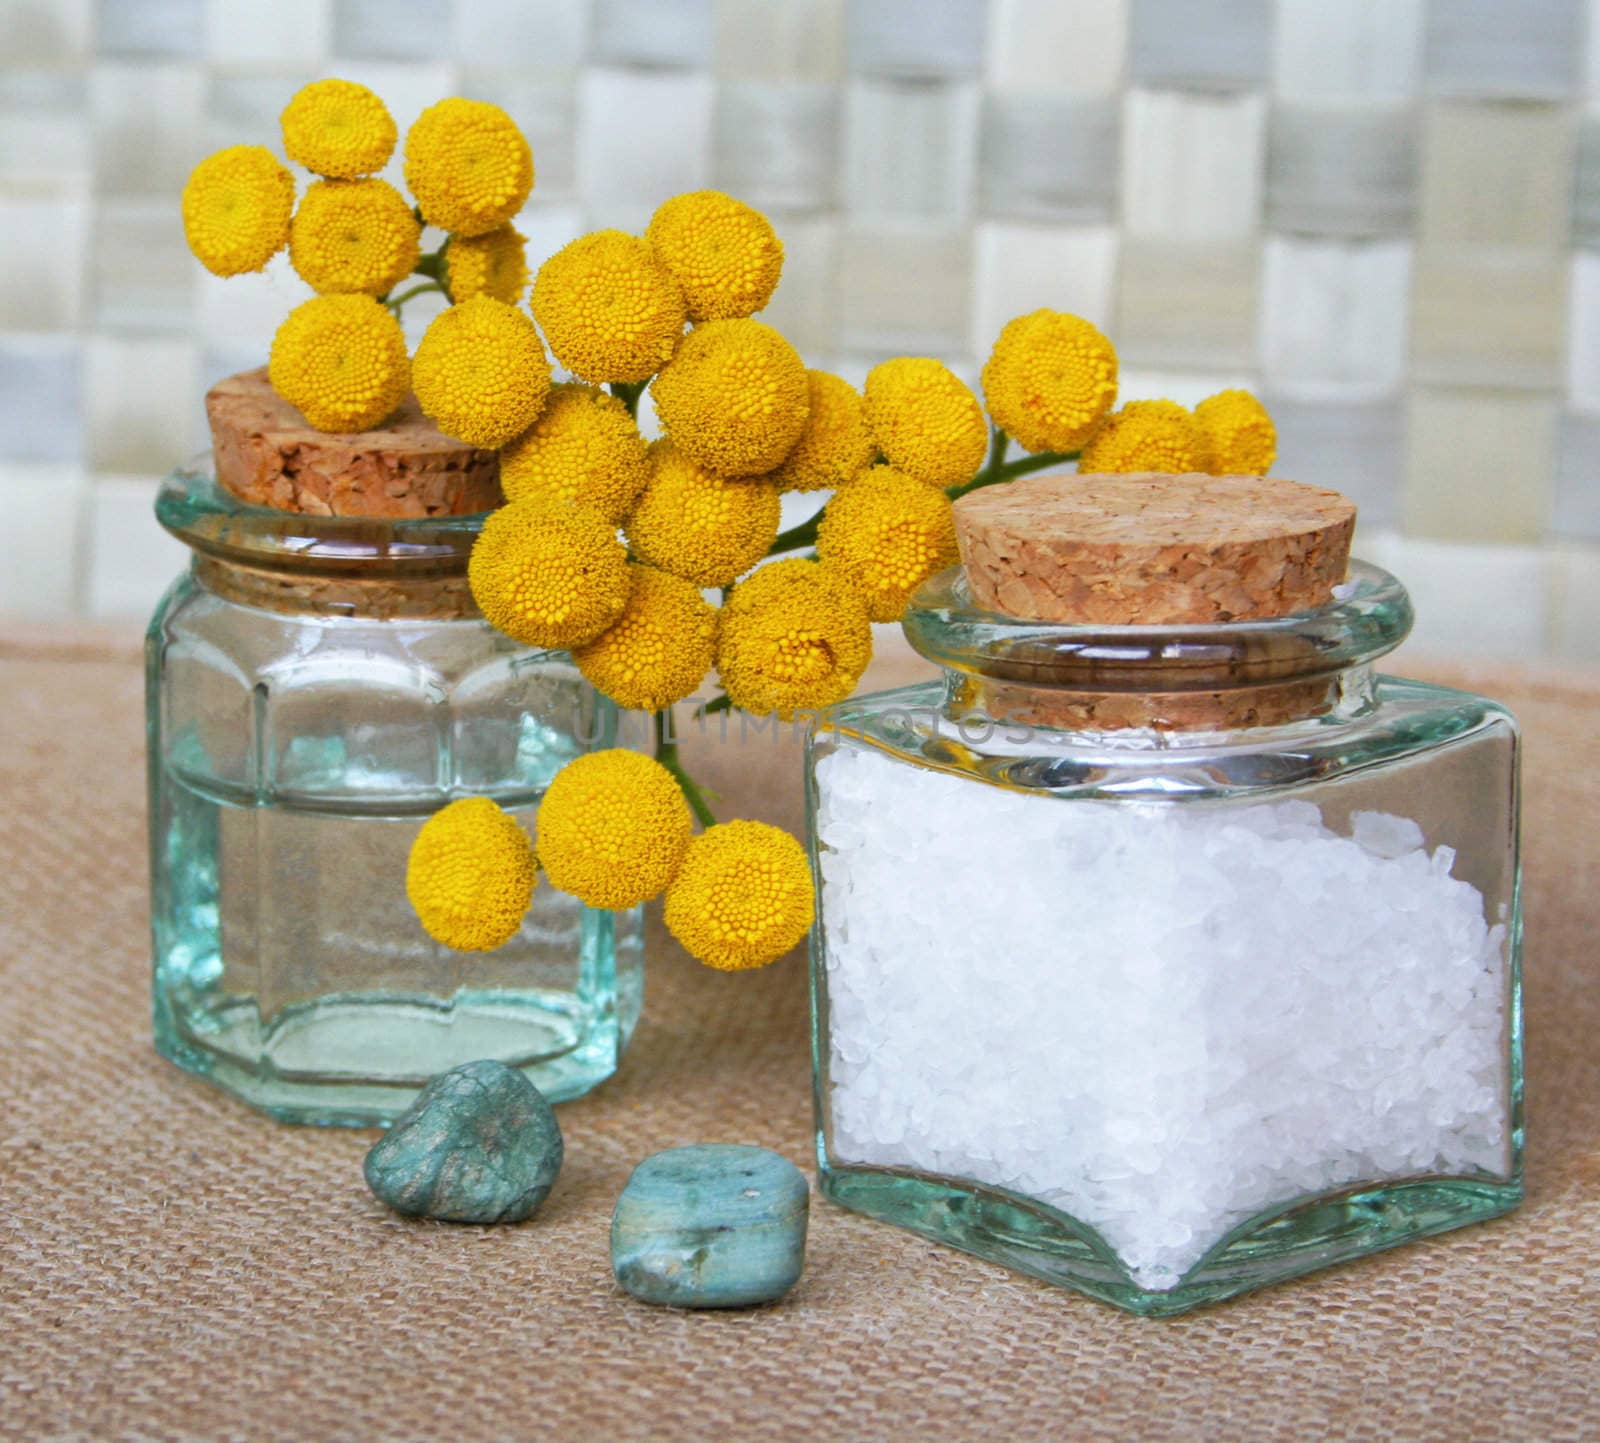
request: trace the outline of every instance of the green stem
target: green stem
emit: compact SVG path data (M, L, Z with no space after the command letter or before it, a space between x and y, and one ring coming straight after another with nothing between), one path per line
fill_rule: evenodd
M612 382L609 388L612 395L623 401L630 417L636 418L638 405L648 382L629 383L625 382Z
M699 716L705 716L727 711L732 709L731 695L723 693L700 706Z
M430 281L415 286L397 295L386 298L383 303L398 316L400 309L406 301L423 294L431 292L437 292L449 296L444 286Z
M669 711L663 710L654 713L656 742L655 758L677 781L695 816L704 827L715 826L716 819L702 791L682 766L679 756L678 744L671 734Z
M768 550L768 555L773 556L815 545L822 514L820 510L806 520L778 534Z
M443 258L448 241L436 251L423 253L414 265L413 274L418 274L443 283L444 279Z
M1077 459L1079 453L1042 452L1034 455L1025 456L997 466L991 462L974 480L947 489L946 494L953 500L983 487L1007 481Z

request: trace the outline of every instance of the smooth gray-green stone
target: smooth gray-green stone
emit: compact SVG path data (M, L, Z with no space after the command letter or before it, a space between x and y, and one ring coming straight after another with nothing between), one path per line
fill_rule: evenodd
M617 1200L610 1234L613 1272L621 1287L644 1302L686 1308L723 1308L765 1303L781 1297L799 1278L803 1265L809 1205L809 1186L800 1171L786 1159L766 1149L744 1145L708 1144L675 1148L650 1156L635 1169Z
M470 1223L520 1222L530 1216L549 1193L561 1167L564 1149L560 1129L548 1101L523 1074L496 1060L465 1063L432 1079L365 1158L364 1173L368 1186L379 1199L403 1214Z

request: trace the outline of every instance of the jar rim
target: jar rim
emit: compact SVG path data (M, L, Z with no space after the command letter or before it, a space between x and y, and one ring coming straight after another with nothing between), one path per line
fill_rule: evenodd
M1326 605L1278 617L1214 623L1155 625L1087 625L1029 620L983 609L973 604L963 568L956 565L930 578L912 597L901 622L908 641L919 653L949 671L997 679L1024 686L1094 693L1211 692L1324 678L1373 661L1397 648L1411 631L1414 615L1409 595L1398 579L1380 567L1352 558L1345 581Z
M322 577L421 578L464 575L473 545L488 513L427 517L386 517L321 515L259 506L241 500L218 483L209 453L202 453L165 476L156 496L155 512L159 525L197 552L225 563Z

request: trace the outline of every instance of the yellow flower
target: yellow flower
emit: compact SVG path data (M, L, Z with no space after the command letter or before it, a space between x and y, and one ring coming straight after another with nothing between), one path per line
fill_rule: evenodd
M570 382L556 385L534 424L502 449L500 456L501 483L508 501L538 494L585 505L612 522L621 522L647 483L650 468L645 444L623 402L594 387Z
M407 895L425 930L440 944L458 951L490 951L503 945L518 932L529 905L536 880L536 867L531 842L514 819L488 798L476 797L454 801L425 821L410 850L406 881Z
M1077 467L1081 474L1159 473L1184 474L1200 471L1210 450L1193 416L1184 408L1169 400L1131 401L1109 416L1083 449Z
M514 305L521 299L529 278L524 249L526 238L508 223L477 237L452 236L444 249L445 280L452 300L457 303L485 293L495 300Z
M687 318L681 289L647 243L618 230L600 230L576 239L542 263L534 283L530 307L559 362L576 376L595 383L636 382L648 379L673 355Z
M668 929L689 953L705 964L723 970L749 970L777 960L805 937L814 917L814 883L805 851L797 840L777 827L754 821L733 821L713 826L690 841L678 872L667 888L663 916Z
M871 658L871 628L864 602L844 580L811 559L791 558L763 566L734 588L722 610L716 667L734 705L755 715L774 712L787 721L799 710L819 709L844 699L854 688Z
M778 283L784 256L783 247L766 216L722 192L703 190L675 195L656 210L645 236L682 287L692 321L748 317L765 307Z
M1274 423L1265 408L1250 392L1230 388L1201 401L1195 408L1194 417L1205 443L1204 467L1195 466L1214 474L1266 475L1276 456L1276 433Z
M404 335L396 318L372 297L363 295L326 295L306 301L292 311L277 330L270 352L269 379L278 394L300 410L312 427L329 432L352 433L376 427L398 409L410 382Z
M807 370L809 412L798 442L780 465L766 476L782 490L811 491L841 487L872 461L876 448L864 424L862 399L855 389L840 377L821 370Z
M366 86L340 79L326 79L309 84L296 93L280 116L285 152L291 158L320 176L346 179L376 173L387 163L397 140L396 125L383 101Z
M592 642L573 649L574 660L583 676L620 706L649 711L660 710L692 694L705 677L714 660L717 614L694 583L649 566L632 564L633 586L627 605L616 622Z
M216 152L195 166L182 191L181 208L186 240L192 252L210 272L224 277L260 270L287 243L294 198L294 180L265 147L237 145Z
M532 497L505 505L489 515L473 548L469 564L469 582L474 599L492 626L528 646L564 649L591 641L622 615L633 582L625 552L611 524L595 512L544 497Z
M958 561L952 504L944 492L881 464L866 471L830 499L818 529L817 554L824 567L839 574L862 598L873 621L898 621L912 592L931 575Z
M425 109L407 133L405 146L404 177L427 223L467 237L482 235L507 222L522 208L534 184L534 166L530 148L517 126L499 106L454 96Z
M550 365L535 327L520 311L483 294L448 308L433 319L416 349L413 365L413 384L421 410L447 435L484 449L497 448L525 431L538 417L550 389Z
M1080 448L1115 401L1118 375L1117 355L1110 341L1092 324L1075 315L1043 309L1013 319L1004 327L982 372L982 384L991 419L1028 451L1072 452Z
M983 410L972 390L939 361L929 358L902 357L879 364L867 376L863 397L866 427L889 464L920 481L939 488L963 483L975 476L987 453L989 433Z
M807 371L797 353L776 330L752 319L710 321L692 329L652 384L651 391L662 426L682 452L703 467L725 476L751 476L774 469L784 460L800 438L809 410Z
M381 179L321 180L309 186L290 223L290 258L296 272L319 293L356 292L382 296L411 272L419 256L420 227L402 195Z
M692 462L671 440L661 440L649 447L650 477L624 528L635 555L646 562L704 587L727 585L763 558L778 532L781 504L777 487L767 480L733 480L708 471Z
M538 811L537 857L555 887L578 897L591 907L615 910L634 906L659 894L676 873L691 838L692 818L681 788L670 772L651 758L627 750L611 749L582 755L567 764L552 780Z

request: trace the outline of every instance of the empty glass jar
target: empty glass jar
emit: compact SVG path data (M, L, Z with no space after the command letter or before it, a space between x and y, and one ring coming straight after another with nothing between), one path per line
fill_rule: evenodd
M905 615L905 633L945 678L844 703L813 736L808 755L810 834L820 893L813 947L814 1057L821 1190L838 1203L1144 1314L1167 1314L1514 1208L1522 1195L1517 730L1511 715L1486 699L1372 671L1410 630L1409 599L1394 577L1358 562L1328 605L1289 616L1205 625L1091 626L1026 621L976 609L959 568L926 584Z
M404 893L407 852L427 816L457 796L490 796L528 826L549 779L574 754L613 742L617 714L562 654L529 650L493 630L473 607L465 572L479 517L395 520L304 515L241 504L198 470L172 475L157 499L158 520L195 551L191 566L161 602L147 636L155 1044L164 1055L285 1121L366 1124L393 1118L433 1074L466 1061L492 1057L521 1068L553 1101L580 1095L613 1072L640 1011L642 984L639 913L595 911L543 884L517 937L493 953L451 953L424 934Z

